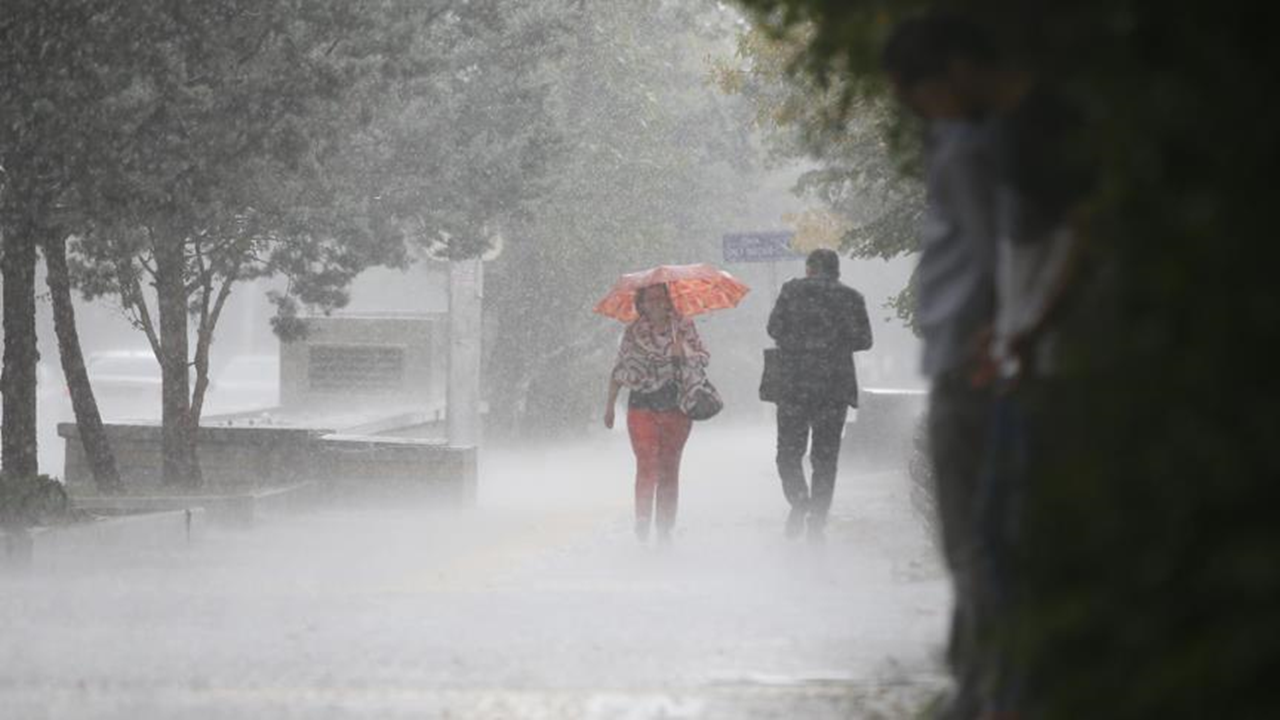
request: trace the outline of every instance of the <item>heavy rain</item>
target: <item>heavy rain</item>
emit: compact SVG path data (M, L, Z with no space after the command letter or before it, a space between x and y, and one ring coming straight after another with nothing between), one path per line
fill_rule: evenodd
M1154 14L1088 1L1040 19L991 0L910 4L776 0L132 0L8 0L0 14L0 219L3 338L0 511L0 718L323 718L604 719L1268 717L1268 703L1248 682L1280 646L1249 631L1274 626L1276 534L1259 514L1252 439L1271 427L1206 384L1180 391L1178 411L1159 405L1191 379L1253 378L1225 349L1256 308L1274 308L1274 293L1218 280L1206 310L1188 273L1223 216L1254 222L1216 173L1248 175L1245 128L1217 160L1191 129L1205 122L1184 103L1219 87L1177 66L1146 96L1153 60L1132 50L1138 34L1196 48L1199 36ZM1211 332L1206 314L1235 298L1236 319ZM1221 55L1223 71L1251 67L1243 45ZM1152 361L1185 349L1185 363Z

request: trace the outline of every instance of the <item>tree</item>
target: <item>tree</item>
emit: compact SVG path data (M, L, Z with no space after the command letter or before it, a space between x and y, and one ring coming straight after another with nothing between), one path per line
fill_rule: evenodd
M3 471L18 478L37 475L36 444L36 367L39 358L35 340L35 280L36 250L34 237L37 231L30 217L23 210L11 209L9 214L18 216L6 223L3 253L0 265L3 274L5 358L3 375L0 381L4 396L3 415ZM12 203L17 193L6 190L5 199Z
M1082 214L1091 253L1063 330L1079 391L1075 409L1061 408L1047 432L1080 435L1086 449L1066 467L1038 479L1037 495L1053 501L1046 516L1061 533L1036 533L1036 570L1022 579L1021 593L1053 593L1029 617L1023 660L1054 680L1041 699L1043 717L1268 717L1280 711L1265 679L1280 656L1276 628L1280 575L1269 559L1280 553L1280 534L1269 506L1280 465L1270 443L1280 430L1271 358L1258 350L1276 344L1280 301L1264 239L1274 234L1270 197L1278 112L1267 96L1277 52L1259 15L1119 0L1050 4L983 0L897 3L820 0L740 0L762 27L777 34L800 23L814 28L799 66L819 82L841 77L868 78L856 88L876 92L878 43L895 20L924 7L964 12L991 30L1013 57L1080 107L1085 123L1070 152L1094 164L1101 179Z
M4 395L3 418L3 469L5 474L17 477L29 477L37 474L36 445L36 365L39 358L35 340L35 303L36 229L29 215L11 205L7 214L15 217L5 224L3 256L0 260L0 270L3 276L4 332L4 371L0 384ZM11 204L17 193L6 188L3 198Z
M86 152L86 126L94 122L94 104L101 96L85 59L96 42L94 21L104 15L106 4L90 2L64 3L20 2L12 3L0 28L0 116L6 120L0 136L0 234L4 236L5 258L3 265L5 291L4 438L3 462L6 473L15 481L36 475L36 404L35 265L38 247L43 246L51 262L49 280L55 307L55 328L82 440L98 487L106 493L119 490L119 478L88 383L75 335L74 318L60 261L63 238L68 230L61 202L77 169L79 156Z
M32 7L4 28L15 33L37 27L71 52L50 57L48 39L37 38L22 47L41 56L54 79L38 75L6 104L25 128L34 124L31 106L61 120L62 134L30 139L18 159L50 157L41 148L64 149L47 163L59 168L61 183L46 187L47 204L14 203L43 213L56 201L62 226L74 232L68 274L87 297L116 296L149 341L162 367L164 478L170 484L194 486L201 482L194 444L208 380L209 352L222 309L235 283L278 274L290 278L275 326L283 336L298 328L290 319L300 305L324 311L345 304L347 284L363 267L406 263L405 240L431 245L448 236L448 253L467 255L483 250L491 229L516 210L552 151L540 104L545 93L539 82L527 83L566 6L552 2L417 3L406 0L362 6L281 0L267 4L241 1L112 3L66 0ZM63 235L47 237L55 301L63 289ZM195 323L194 356L187 344L191 320ZM13 317L32 315L14 301ZM14 268L23 255L8 253Z
M545 191L506 230L508 243L486 279L485 305L493 332L485 374L495 427L514 436L574 432L596 414L604 386L581 379L596 377L615 351L618 326L589 312L618 274L654 264L701 260L741 209L754 158L738 108L708 86L706 56L722 50L730 37L733 16L721 9L650 0L641 2L601 1L581 4L559 53L545 72L551 95L546 102L563 143L550 165Z
M90 383L76 325L72 295L72 282L67 259L65 230L57 229L45 234L42 240L42 250L45 257L47 272L46 278L54 313L54 321L62 367L66 376L79 436L96 486L100 492L107 494L119 493L124 489L114 457Z
M566 4L552 1L492 0L451 11L453 21L424 33L407 49L409 65L431 70L378 99L378 118L367 128L358 145L363 174L380 211L390 217L412 246L437 259L475 257L490 249L493 240L543 192L548 163L561 148L547 109L548 81L546 63L559 53L560 36L565 32Z
M373 8L285 0L269 3L222 0L215 2L141 2L115 8L96 28L101 54L91 66L107 89L90 140L95 149L74 188L76 204L90 220L80 241L73 244L83 291L90 296L117 294L155 350L163 375L163 476L170 485L199 486L196 436L208 374L209 351L222 307L235 283L274 273L291 274L293 292L304 301L324 306L342 304L344 283L369 264L398 262L403 255L397 237L380 226L369 196L346 194L352 183L329 175L329 164L342 155L347 135L366 121L370 95L407 70L396 59L420 25L443 17L443 11L392 1ZM188 345L189 317L196 321L194 358ZM148 283L154 291L154 311L149 306ZM189 367L194 367L194 388L189 383Z
M794 65L803 58L814 29L808 26L788 27L774 35L757 26L746 29L739 34L736 58L717 61L714 74L718 85L727 94L743 96L755 110L755 126L763 133L771 161L778 163L816 162L819 167L802 172L793 191L799 196L819 202L822 209L809 210L796 219L798 244L822 244L837 248L857 258L889 259L916 251L923 189L905 161L915 157L903 147L910 148L910 135L894 131L903 127L886 99L864 93L847 96L847 86L859 82L859 78L840 76L823 85L810 76L792 72ZM911 321L910 286L890 302L904 320Z

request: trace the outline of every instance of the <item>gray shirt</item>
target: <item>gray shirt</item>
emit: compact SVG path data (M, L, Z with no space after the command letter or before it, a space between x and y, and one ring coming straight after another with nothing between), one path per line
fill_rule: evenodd
M1074 242L1073 233L1064 224L1037 243L1015 243L1006 231L1002 232L998 248L997 277L998 308L994 324L995 340L994 350L1003 375L1010 376L1021 370L1010 346L1015 337L1033 327L1047 311L1051 296L1067 269ZM1052 374L1055 370L1056 335L1051 332L1039 339L1033 349L1033 359L1037 374Z
M916 321L923 339L922 373L932 378L959 369L974 356L976 334L991 323L994 310L994 277L996 250L996 164L990 129L982 125L966 122L938 121L931 126L927 159L927 207L922 230L920 258L916 272Z

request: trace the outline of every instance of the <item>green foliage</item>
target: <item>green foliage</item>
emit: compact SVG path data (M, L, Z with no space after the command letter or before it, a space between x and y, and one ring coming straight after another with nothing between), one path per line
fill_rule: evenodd
M902 152L905 123L895 115L893 106L871 92L875 89L866 76L829 76L821 79L794 72L817 32L812 25L803 24L770 32L758 25L740 33L736 57L716 64L714 75L722 91L744 97L756 110L755 124L763 133L770 157L775 163L816 162L818 167L803 172L793 190L798 196L817 202L838 218L839 227L832 234L840 249L854 257L888 259L913 252L917 246L917 229L923 204L921 184L903 170L916 154ZM908 288L890 302L900 317L909 320Z
M433 246L447 236L445 256L482 253L500 225L519 215L555 148L543 106L545 79L537 76L566 8L553 0L425 4L414 0L354 3L307 0L145 0L124 4L85 0L19 1L5 22L0 109L11 123L0 144L5 171L33 190L21 195L6 190L4 200L31 212L33 195L41 199L39 224L76 236L70 246L73 277L86 298L115 296L145 334L165 369L164 423L193 425L199 419L215 327L234 285L259 278L284 276L288 289L271 297L282 313L272 326L285 337L296 336L298 307L326 311L346 305L350 280L370 265L407 265L410 244ZM166 477L194 466L193 433L187 432L185 446L165 447ZM196 370L189 403L169 386L186 382L188 363ZM186 348L188 316L196 321L194 356Z
M384 78L399 73L405 33L390 32L398 25L421 22L423 13L411 13L403 3L386 3L376 11L351 5L297 2L249 3L226 1L205 3L134 3L103 12L89 63L103 82L92 125L79 129L99 151L82 162L85 171L75 177L74 206L83 216L82 241L74 246L82 289L89 296L119 294L128 308L143 302L135 281L156 269L150 258L156 242L183 244L194 315L213 298L220 284L284 273L305 302L328 306L344 304L346 283L369 264L404 262L402 248L379 225L366 197L349 191L347 179L333 171L334 160L368 108L368 95L386 84Z
M496 1L435 8L411 1L363 5L298 1L116 4L69 1L25 4L8 30L30 30L77 49L52 65L76 82L61 85L40 77L23 83L35 60L17 56L8 67L18 90L7 103L26 157L41 159L60 173L61 185L50 188L65 208L58 220L81 238L72 246L80 288L89 297L118 294L127 308L138 309L144 298L135 288L155 268L150 255L157 240L185 245L188 285L207 294L219 284L285 274L293 296L310 307L331 308L346 304L345 286L364 266L407 263L404 241L408 224L420 235L448 229L454 236L475 235L481 222L495 219L545 160L545 128L539 114L540 88L524 81L553 31L545 5ZM62 121L55 132L32 115L42 107ZM192 296L193 315L208 299Z
M295 298L286 294L273 291L268 295L277 308L277 312L270 320L274 334L284 343L295 342L305 340L308 335L308 325L305 319L300 317L298 304Z
M944 7L966 13L986 25L1020 63L1066 94L1083 112L1086 125L1067 153L1098 167L1101 182L1081 214L1091 253L1063 324L1073 380L1049 410L1046 435L1072 450L1058 466L1037 476L1026 540L1029 563L1022 591L1035 600L1024 625L1023 661L1037 677L1036 693L1044 717L1270 717L1280 711L1265 678L1280 656L1279 570L1257 559L1280 555L1280 539L1271 509L1280 458L1269 445L1280 432L1270 348L1280 339L1280 298L1266 241L1276 224L1271 200L1279 114L1269 97L1277 46L1266 34L1267 18L1236 10L1104 0L1047 5L995 0L895 3L822 0L740 0L765 27L778 34L799 23L815 30L797 67L828 83L847 76L875 76L877 50L893 22L922 7ZM875 89L872 82L851 85L858 93Z
M429 26L406 51L408 65L424 69L421 74L377 99L376 117L354 144L359 156L349 156L357 175L361 175L379 212L392 219L397 233L436 259L473 257L487 252L501 231L527 212L527 205L545 193L547 167L562 147L547 104L550 80L547 67L559 55L570 9L555 0L524 1L493 0L461 7L449 13L450 21Z
M868 84L856 77L828 78L826 82L792 72L815 33L811 26L800 26L775 36L756 26L740 34L736 60L718 62L714 74L722 90L745 97L756 110L756 125L764 132L771 156L778 162L792 162L803 159L819 161L821 168L803 173L795 189L800 195L818 200L847 218L851 227L842 242L858 256L888 258L910 251L914 246L914 234L898 220L885 219L902 214L911 215L921 205L920 185L904 177L897 156L892 155L889 130L898 126L890 104L866 90L853 92L858 86Z
M60 482L46 475L16 477L0 474L0 528L24 528L36 525L43 525L65 520L70 514L70 505L67 493Z
M724 229L731 226L751 181L754 157L740 110L708 86L706 57L725 51L732 36L732 15L713 6L646 0L611 0L587 3L568 18L560 52L546 69L547 107L560 139L537 200L507 231L509 239L501 256L487 266L485 309L498 326L486 371L495 407L511 413L498 421L513 432L578 432L597 417L621 325L588 312L620 274L657 264L703 260Z

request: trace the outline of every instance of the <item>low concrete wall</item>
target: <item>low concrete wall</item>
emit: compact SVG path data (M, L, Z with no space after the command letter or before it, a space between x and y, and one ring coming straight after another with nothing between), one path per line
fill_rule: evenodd
M421 492L434 498L457 503L469 504L475 501L477 468L475 447L451 447L444 441L415 438L352 436L335 434L322 438L317 445L318 455L324 460L316 478L345 494L355 493L388 496L410 492Z
M201 492L235 493L299 483L311 478L316 464L313 445L317 439L331 430L282 427L237 427L201 427L198 436L198 451L205 484ZM121 476L126 479L129 494L170 494L173 489L162 485L161 428L157 425L131 424L108 424L106 428ZM64 481L72 494L92 494L94 490L91 476L76 425L71 423L58 424L58 433L65 441Z
M97 566L105 556L127 554L133 557L150 553L166 554L182 550L199 537L205 523L205 512L203 508L194 507L181 509L106 517L59 526L38 527L24 533L20 531L4 532L0 548L5 554L0 563L13 569Z
M364 492L392 494L417 489L444 500L467 503L475 500L476 449L454 447L441 440L427 438L338 434L326 430L261 426L257 427L201 427L198 451L205 482L199 491L212 511L234 513L236 503L251 502L243 498L264 490L296 486L310 481L322 484L321 492ZM181 491L161 485L161 429L154 425L107 425L107 429L128 496L173 496ZM78 499L97 495L74 424L61 424L58 433L66 439L66 481L69 492ZM176 502L191 503L201 498L180 497ZM216 503L208 496L220 496Z
M341 408L353 402L384 401L389 398L424 406L444 402L446 361L447 313L381 314L337 314L329 316L303 318L306 328L306 339L281 343L280 400L284 407ZM323 364L317 354L380 350L390 352L398 359L398 371L379 378L375 384L363 384L360 369L369 369L360 364L359 354L352 357L354 373L347 372L335 386L326 381Z
M199 508L207 512L211 522L226 525L246 527L251 525L263 514L278 514L296 511L314 506L317 499L319 483L314 480L293 485L245 493L221 495L118 495L110 496L78 495L73 497L76 508L101 513L109 513L178 510Z
M912 452L916 428L925 411L927 393L917 390L895 390L864 388L859 391L859 405L855 418L846 427L843 448L842 464L865 469L905 466Z

